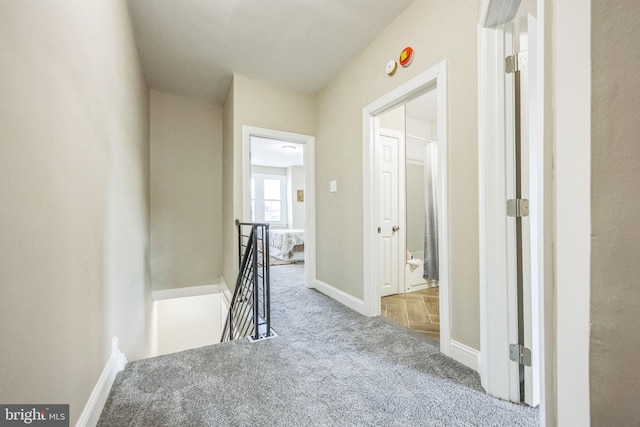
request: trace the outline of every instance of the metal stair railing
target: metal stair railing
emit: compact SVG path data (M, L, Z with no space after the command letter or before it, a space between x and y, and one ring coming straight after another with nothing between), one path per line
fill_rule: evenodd
M275 335L271 329L270 312L270 279L269 256L269 224L257 223L241 223L236 220L236 224L238 232L240 268L234 292L221 338L221 342L247 337L253 341L270 337Z

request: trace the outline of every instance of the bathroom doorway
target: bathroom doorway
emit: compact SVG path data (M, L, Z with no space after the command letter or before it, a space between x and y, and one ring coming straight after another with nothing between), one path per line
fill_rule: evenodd
M448 195L447 140L448 107L447 102L447 61L442 61L434 66L381 97L363 108L363 235L364 293L365 313L370 316L381 316L381 284L382 280L380 266L383 262L379 241L380 213L381 196L379 176L376 176L378 161L382 154L378 150L377 140L382 118L385 114L416 99L429 92L434 91L437 102L437 126L433 129L437 135L437 152L438 162L436 186L437 190L438 278L439 345L441 353L470 366L477 357L473 357L451 340L451 313L449 293L450 268ZM404 212L398 218L398 229L396 233L399 247L406 249L406 244L400 241L405 239L406 221ZM404 283L404 268L406 268L406 253L398 255L401 264L397 274L402 277L399 283ZM398 205L401 209L405 209L405 200L399 200ZM400 198L406 197L404 188L398 192ZM404 168L406 162L399 162L400 167ZM400 176L404 177L405 172L401 171ZM404 179L399 181L404 185Z
M379 116L379 125L376 142L379 155L376 172L379 182L380 216L379 244L381 289L381 315L390 320L436 341L440 340L438 225L438 123L437 92L434 88Z

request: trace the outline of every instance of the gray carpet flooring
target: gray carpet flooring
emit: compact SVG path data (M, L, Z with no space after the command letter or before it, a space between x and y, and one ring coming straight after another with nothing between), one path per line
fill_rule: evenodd
M363 317L320 293L303 287L303 264L272 267L272 323L279 337L252 343L245 339L132 362L117 377L98 424L102 426L538 426L539 420L538 410L497 399L487 395L481 387L477 373L442 355L432 343L380 319Z

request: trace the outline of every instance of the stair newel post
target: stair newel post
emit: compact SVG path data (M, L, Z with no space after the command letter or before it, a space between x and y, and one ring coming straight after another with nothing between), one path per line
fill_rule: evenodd
M264 229L263 244L263 260L264 270L263 274L264 286L265 318L266 324L266 336L271 336L270 315L270 258L269 249L270 245L269 234L269 224L266 224Z
M259 250L258 243L258 226L254 224L252 230L254 254L253 261L253 281L252 285L253 289L253 310L254 332L254 340L259 340L259 292L258 288L259 270L258 271L259 265L258 254Z
M238 259L240 269L242 266L243 253L242 248L243 244L242 243L242 237L243 239L242 232L242 225L238 219L235 220L235 221L238 233Z

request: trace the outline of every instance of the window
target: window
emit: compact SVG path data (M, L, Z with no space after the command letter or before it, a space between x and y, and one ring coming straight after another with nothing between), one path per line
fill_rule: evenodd
M255 222L265 222L277 225L287 226L287 200L286 196L287 180L286 175L277 175L253 174L251 181L251 220Z

